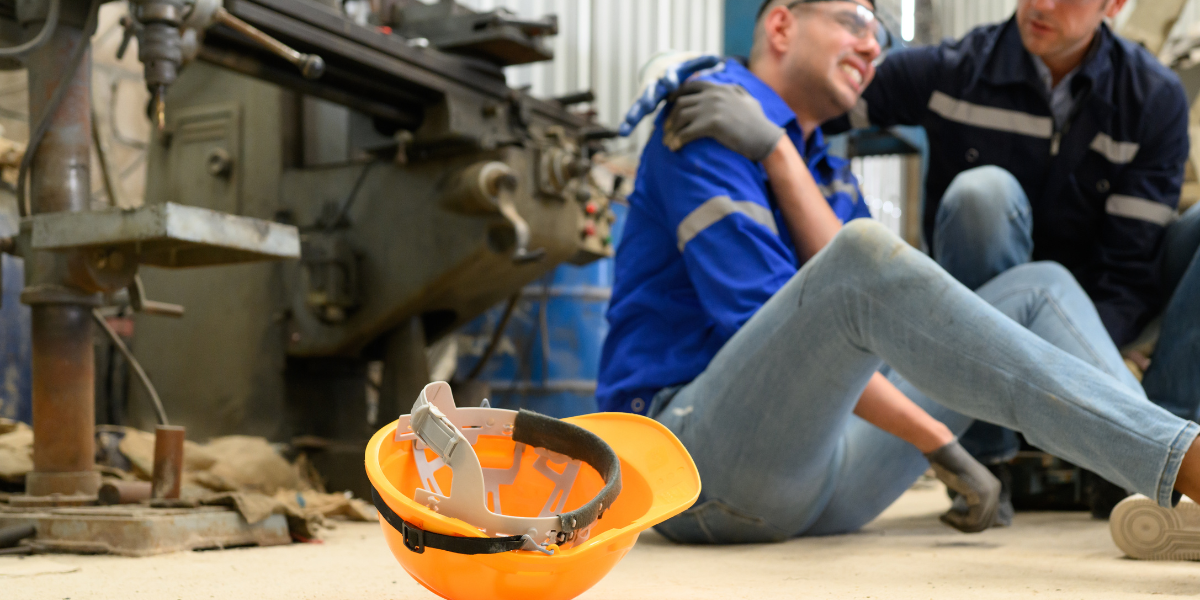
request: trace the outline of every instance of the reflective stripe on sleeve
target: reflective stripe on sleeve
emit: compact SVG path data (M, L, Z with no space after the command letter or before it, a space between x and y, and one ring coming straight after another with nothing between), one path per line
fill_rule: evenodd
M1109 135L1102 132L1097 134L1090 147L1090 148L1103 156L1110 162L1114 164L1128 164L1132 162L1136 156L1140 148L1140 144L1133 142L1121 142L1113 140Z
M1051 139L1053 132L1053 121L1051 117L1041 117L1017 111L983 106L956 99L942 92L934 92L929 103L929 109L949 120L982 128L1008 132L1044 139Z
M708 228L729 215L740 213L770 230L773 234L778 235L778 230L772 213L768 208L750 201L735 201L727 196L719 196L710 199L691 212L677 227L678 248L682 252L688 242Z
M858 187L847 181L835 181L828 185L817 185L820 191L827 199L840 192L845 193L850 197L852 202L857 204L861 198Z
M865 98L860 97L857 103L851 110L849 114L850 126L855 129L861 129L870 127L869 112L869 105Z
M1161 226L1165 226L1171 222L1175 215L1175 210L1167 205L1136 197L1119 195L1111 195L1106 204L1106 211L1109 215L1145 221Z

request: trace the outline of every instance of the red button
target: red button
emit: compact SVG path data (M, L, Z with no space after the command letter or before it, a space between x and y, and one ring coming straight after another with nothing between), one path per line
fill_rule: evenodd
M589 215L594 215L597 211L597 205L593 202L588 202L585 207L585 212Z
M584 230L586 235L591 236L595 234L595 225L590 223L585 226Z

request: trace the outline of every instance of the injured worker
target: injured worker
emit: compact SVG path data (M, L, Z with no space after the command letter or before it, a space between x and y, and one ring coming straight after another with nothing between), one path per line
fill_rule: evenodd
M1195 419L1200 408L1200 371L1195 362L1200 349L1200 206L1177 218L1176 212L1188 153L1188 101L1180 80L1145 49L1114 34L1103 21L1119 13L1126 0L1019 0L1011 20L977 28L962 38L935 46L910 48L890 54L849 115L822 125L826 132L866 126L921 125L929 136L929 169L925 186L924 237L937 264L974 291L1001 274L1034 261L1055 261L1065 266L1079 281L1101 320L1083 318L1077 307L1091 311L1089 304L1059 306L1073 326L1067 333L1096 326L1108 334L1139 373L1150 400L1183 418ZM963 435L962 444L1008 485L1012 478L1008 465L1020 448L1015 432L981 421ZM1087 488L1093 515L1104 518L1127 491L1099 479ZM679 91L696 95L684 101L692 112L719 115L724 97L694 81ZM1120 359L1097 361L1097 365L1139 392L1142 388ZM1001 522L1011 522L1012 505L1007 488L1001 493ZM1067 337L1056 345L1081 343Z
M1121 358L1086 295L1067 269L1052 263L1033 263L1005 272L973 293L934 262L868 218L847 162L830 155L818 126L850 110L872 78L888 39L866 0L769 0L759 14L750 63L716 62L692 79L719 86L720 114L682 102L663 111L643 154L616 270L598 392L601 409L648 414L672 430L691 452L703 480L701 496L695 507L657 527L671 540L692 543L762 542L853 531L875 518L929 468L968 501L942 518L962 531L981 531L994 523L1000 484L955 439L976 419L1012 428L1036 445L1170 507L1174 491L1200 495L1200 448L1193 447L1200 426L1163 410L1103 369ZM633 114L649 114L672 87L659 82ZM1063 317L1063 305L1090 326L1081 328Z

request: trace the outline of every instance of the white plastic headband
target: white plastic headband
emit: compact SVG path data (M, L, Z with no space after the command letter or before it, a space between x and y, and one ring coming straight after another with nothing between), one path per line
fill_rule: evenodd
M527 549L550 553L544 546L557 543L562 522L560 518L580 467L580 461L540 448L534 448L540 456L533 467L556 484L539 517L508 516L488 509L488 496L492 497L492 506L500 512L499 485L512 484L520 467L525 444L515 444L512 467L505 469L483 469L472 446L478 441L478 435L512 436L517 411L488 408L459 408L455 406L449 384L436 382L425 386L413 407L412 414L399 417L394 441L413 441L413 456L424 487L414 492L414 499L434 511L465 521L491 536L504 537L518 535L527 536ZM454 472L453 492L449 497L443 494L432 474L442 466L449 466ZM590 528L574 536L572 544L582 543L590 535ZM569 463L562 473L549 469L548 463ZM427 446L440 457L432 461L426 460L424 450Z

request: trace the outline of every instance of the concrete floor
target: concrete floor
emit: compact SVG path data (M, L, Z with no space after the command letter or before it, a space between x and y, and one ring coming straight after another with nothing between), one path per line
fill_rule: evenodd
M775 545L727 547L679 547L651 532L644 533L632 553L582 600L785 598L871 598L904 599L1023 598L1104 599L1156 597L1192 597L1200 595L1200 563L1143 563L1123 558L1110 539L1107 523L1092 520L1084 513L1035 513L1018 515L1014 527L971 536L959 534L941 525L935 516L949 505L941 489L929 484L911 491L860 534L794 541ZM24 558L0 557L0 598L28 600L227 599L253 598L257 600L435 599L404 574L386 547L377 524L343 524L327 534L325 544L176 554L142 559L56 555Z

